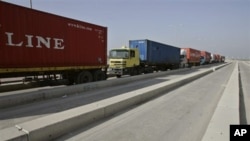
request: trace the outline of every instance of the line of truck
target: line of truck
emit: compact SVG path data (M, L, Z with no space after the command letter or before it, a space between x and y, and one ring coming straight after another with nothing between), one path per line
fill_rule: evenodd
M129 40L129 47L124 47L117 49L111 49L109 57L109 66L108 73L120 77L123 75L135 75L143 73L151 73L154 71L165 71L169 69L175 69L188 67L208 64L212 63L225 62L225 57L218 54L212 54L206 51L201 51L196 49L190 48L181 48L161 43L146 39L141 40Z
M119 77L126 74L135 75L142 73L149 73L160 70L176 69L180 67L186 67L203 64L219 62L223 62L225 58L219 55L211 54L207 52L200 52L194 53L195 49L187 48L180 48L145 39L143 40L133 40L129 41L129 47L125 47L111 50L109 56L109 64L107 54L107 27L102 26L60 16L0 1L0 74L0 78L34 76L35 79L39 76L55 76L59 73L63 79L68 79L71 84L77 84L107 79L107 71Z

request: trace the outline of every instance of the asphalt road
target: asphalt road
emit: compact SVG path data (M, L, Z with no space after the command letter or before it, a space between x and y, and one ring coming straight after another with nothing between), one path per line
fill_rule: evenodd
M98 140L107 141L147 141L160 141L164 140L183 141L200 141L204 133L213 114L217 104L220 99L222 94L236 64L233 63L199 79L172 91L167 93L160 97L141 105L126 112L120 113L112 117L99 122L94 125L77 130L57 139L57 141L65 140L68 141L100 141ZM157 78L152 81L161 81L166 80L166 78ZM147 81L145 84L149 84Z
M76 94L68 96L64 96L59 98L50 99L45 101L41 101L24 105L20 105L20 106L2 109L0 109L0 129L6 128L9 127L14 126L17 124L41 117L58 112L59 112L80 106L94 102L100 100L114 96L141 88L153 85L154 84L170 80L170 79L174 79L193 72L199 70L193 69L191 70L177 73L163 77L133 82L124 85L108 87ZM22 90L22 92L28 91L26 92L28 92L32 90ZM31 89L34 91L36 91L36 89ZM37 89L39 91L40 88ZM8 93L12 93L14 92L10 92ZM207 68L202 68L205 69Z

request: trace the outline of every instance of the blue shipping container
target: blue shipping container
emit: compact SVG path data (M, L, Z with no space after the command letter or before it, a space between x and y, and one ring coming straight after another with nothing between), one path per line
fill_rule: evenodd
M180 62L180 48L169 45L164 44L157 42L145 39L143 40L130 40L129 43L129 47L132 48L138 48L140 53L140 57L141 61L146 63L147 64L151 65L164 64L179 64Z

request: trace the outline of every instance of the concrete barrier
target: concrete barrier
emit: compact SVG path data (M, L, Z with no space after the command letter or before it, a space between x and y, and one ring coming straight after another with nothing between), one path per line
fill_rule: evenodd
M84 92L95 89L112 86L120 85L128 83L133 81L137 81L147 79L173 74L178 72L182 72L190 70L189 68L184 68L186 69L181 69L154 73L138 75L136 76L117 79L110 80L106 81L101 81L83 84L75 85L64 87L57 88L46 90L39 90L32 92L21 93L9 94L1 94L0 97L0 108L4 108L14 106L25 104L37 101L45 100L47 99L61 97L66 95L70 95ZM204 66L198 66L191 69L199 69L203 67ZM213 65L208 65L204 67L210 67ZM228 65L226 64L222 64L224 65L219 65L221 66ZM214 66L217 67L219 66Z
M73 130L77 129L101 119L107 117L120 111L128 108L137 104L139 104L149 100L177 87L181 86L209 73L214 72L210 69L196 72L182 77L143 88L130 92L119 95L111 98L106 99L93 103L65 111L54 114L17 125L16 126L16 130L22 133L16 133L6 135L4 134L12 132L13 127L7 128L0 131L0 139L13 141L17 138L18 134L20 134L20 140L25 141L46 141L54 139ZM25 140L23 133L25 133L27 138ZM215 69L222 67L223 66L217 67Z
M6 130L1 130L0 133L0 140L3 141L29 141L28 138L27 134L24 132L22 132L15 127L11 127Z
M230 133L229 134L230 124L238 124L240 123L239 114L239 79L238 64L237 62L230 78L226 87L218 104L212 117L205 133L203 137L202 141L229 141Z
M179 70L174 70L170 71L162 72L147 74L140 75L131 77L127 77L123 78L104 81L93 82L84 84L75 85L64 87L57 88L45 90L40 90L32 92L19 93L11 94L5 94L7 95L1 94L0 97L0 108L10 107L33 102L53 98L61 97L66 95L70 95L84 92L95 89L125 84L134 81L136 81L158 77L165 75L173 74L174 73L181 72L189 70L190 69L177 69Z

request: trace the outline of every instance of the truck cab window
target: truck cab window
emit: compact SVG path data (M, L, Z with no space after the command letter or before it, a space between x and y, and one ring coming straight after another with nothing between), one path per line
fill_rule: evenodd
M135 57L135 51L131 50L130 53L130 57Z
M129 56L129 52L126 50L111 50L110 53L110 58L128 58Z

